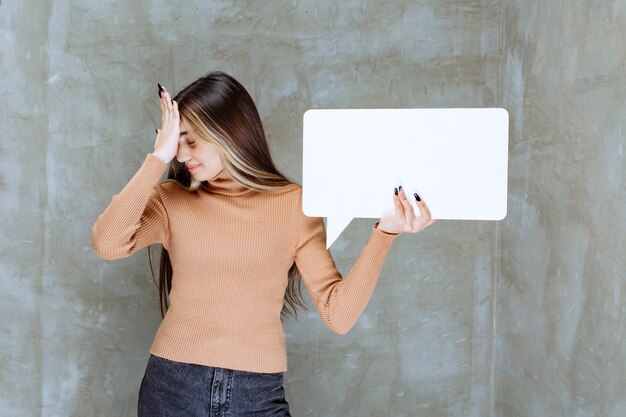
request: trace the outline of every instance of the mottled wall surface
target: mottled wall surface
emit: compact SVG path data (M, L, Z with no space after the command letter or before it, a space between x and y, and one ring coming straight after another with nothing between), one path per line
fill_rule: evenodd
M496 415L500 417L587 416L622 417L626 415L626 311L624 302L626 262L626 173L624 159L624 123L626 115L626 54L624 48L626 37L626 4L623 0L605 1L526 1L505 0L503 11L506 23L503 104L511 114L510 194L508 216L499 228L499 266L496 323Z
M501 49L499 0L371 2L363 1L218 2L208 1L6 1L0 3L0 75L2 140L0 150L0 279L2 284L0 355L0 413L4 416L132 416L149 348L160 317L145 250L125 260L107 262L95 257L90 248L92 223L138 168L153 144L154 130L160 120L156 97L156 81L175 91L210 70L221 69L237 77L248 89L258 105L278 167L300 183L302 115L308 108L494 107L498 105ZM286 323L289 363L285 386L294 416L489 416L493 408L492 350L495 226L492 222L441 222L419 235L400 236L395 242L373 298L353 331L341 337L326 329L314 309ZM375 219L356 219L331 249L340 270L347 274L365 243Z
M47 43L47 22L49 11L45 6L31 10L16 6L10 16L4 4L0 8L0 93L3 98L0 102L0 216L0 285L2 289L0 301L0 370L0 414L10 416L31 416L40 415L42 403L41 397L43 382L41 349L44 342L42 324L44 312L42 308L43 285L45 270L45 209L48 191L45 178L46 172L48 125L46 71L47 55L42 49Z

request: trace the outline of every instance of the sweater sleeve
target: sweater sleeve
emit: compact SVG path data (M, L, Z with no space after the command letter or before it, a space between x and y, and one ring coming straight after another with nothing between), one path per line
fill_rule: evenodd
M160 193L160 178L167 165L157 157L148 153L143 164L119 194L113 196L109 205L99 217L92 228L92 248L97 255L108 260L125 258L142 248L155 243L165 243L168 239L168 217Z
M322 217L308 217L302 211L302 199L300 194L299 224L298 231L299 236L295 251L295 262L303 278L305 285L325 324L334 332L340 334L346 334L354 325L370 300L380 275L384 262L393 242L398 235L384 232L377 228L378 223L374 224L369 240L347 276L343 278L337 269L330 252L326 247L326 232Z

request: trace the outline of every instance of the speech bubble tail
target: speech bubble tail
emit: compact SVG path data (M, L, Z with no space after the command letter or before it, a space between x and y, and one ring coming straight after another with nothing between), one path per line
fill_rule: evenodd
M332 216L327 218L327 249L329 249L332 244L339 236L343 231L350 223L352 220L354 218L349 216L343 217Z

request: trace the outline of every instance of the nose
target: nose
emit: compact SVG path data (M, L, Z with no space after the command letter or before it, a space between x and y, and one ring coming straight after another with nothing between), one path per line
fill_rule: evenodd
M184 145L179 144L177 152L177 160L182 163L186 162L186 161L190 160L190 154L189 152Z

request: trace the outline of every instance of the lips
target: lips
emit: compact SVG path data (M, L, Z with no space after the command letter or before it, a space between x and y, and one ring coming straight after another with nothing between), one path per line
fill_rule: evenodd
M195 171L200 164L195 164L197 165L188 165L187 167L190 172L191 172Z

